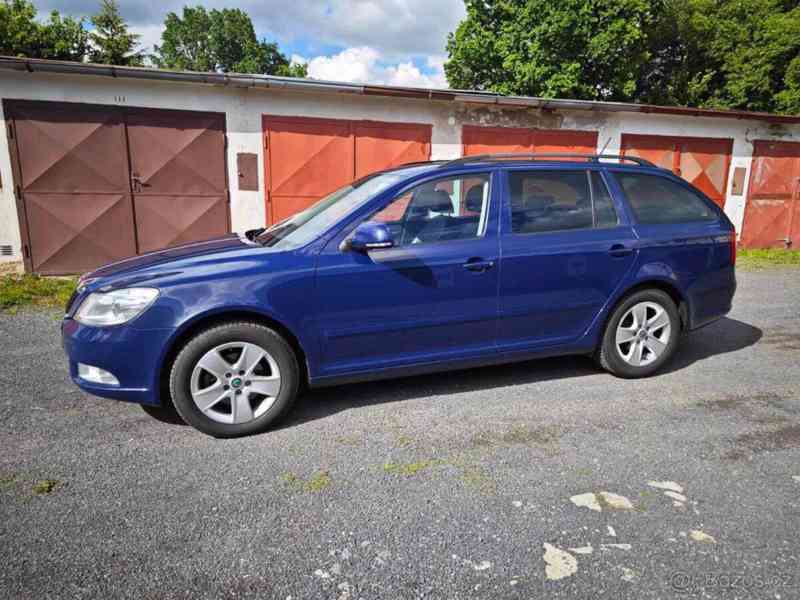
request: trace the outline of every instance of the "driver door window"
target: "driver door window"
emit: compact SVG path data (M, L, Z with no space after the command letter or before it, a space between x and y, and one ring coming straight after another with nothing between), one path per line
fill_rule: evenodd
M400 246L477 238L483 235L489 208L490 178L488 174L471 174L467 176L448 178L422 184L404 193L390 202L387 206L372 216L369 220L386 224L392 232L396 246Z

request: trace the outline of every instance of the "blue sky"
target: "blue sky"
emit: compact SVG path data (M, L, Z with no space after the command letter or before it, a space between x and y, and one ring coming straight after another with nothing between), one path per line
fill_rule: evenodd
M207 8L241 8L250 14L259 36L276 41L287 55L308 63L310 75L320 79L429 87L446 87L442 69L448 32L453 31L465 13L462 0L212 0L202 3ZM162 25L167 12L180 12L185 4L195 5L201 3L182 0L119 0L120 9L134 31L142 35L143 45L150 47L159 41ZM96 11L100 0L33 0L42 14L54 8L65 14L85 17Z

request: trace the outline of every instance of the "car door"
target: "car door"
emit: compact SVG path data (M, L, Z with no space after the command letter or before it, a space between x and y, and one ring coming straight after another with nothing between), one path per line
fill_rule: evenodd
M496 342L499 244L498 236L499 214L495 178L488 172L435 178L413 186L388 201L360 222L375 221L385 223L394 236L394 247L360 252L340 249L341 244L357 225L353 224L329 242L319 256L317 272L317 323L321 338L322 376L330 376L470 357L493 351Z
M582 167L552 168L508 169L503 192L503 218L501 238L502 259L500 283L498 346L500 350L511 351L575 343L588 329L632 267L635 259L635 236L621 204L611 196L603 170Z

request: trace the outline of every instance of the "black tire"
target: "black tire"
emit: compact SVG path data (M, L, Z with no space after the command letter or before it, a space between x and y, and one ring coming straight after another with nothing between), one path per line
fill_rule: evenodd
M175 409L171 402L167 399L163 405L157 406L147 405L141 404L141 408L147 415L156 420L167 424L178 425L186 425L185 421L180 416Z
M261 433L288 412L297 397L299 385L299 370L296 357L291 347L281 335L266 326L251 322L236 321L214 326L198 334L186 343L175 359L170 376L170 390L174 406L181 417L190 425L202 432L218 438L232 438ZM280 371L280 388L273 404L261 415L245 424L221 423L206 416L196 405L191 395L190 379L197 362L210 350L218 346L234 342L245 342L255 344L267 351L276 362Z
M666 293L657 289L645 289L634 293L623 299L616 307L607 323L597 355L598 363L606 370L618 377L625 378L640 378L649 376L655 373L671 360L678 346L681 330L681 322L678 310L672 298ZM661 355L647 365L635 366L626 362L616 344L616 332L621 320L632 307L643 302L650 302L663 307L669 319L671 331L668 341Z

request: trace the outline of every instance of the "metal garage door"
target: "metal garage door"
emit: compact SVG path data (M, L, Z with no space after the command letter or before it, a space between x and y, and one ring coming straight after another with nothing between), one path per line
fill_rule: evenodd
M672 171L694 185L721 207L724 207L728 174L733 144L733 139L700 138L627 134L622 134L622 154L643 158Z
M129 142L137 238L140 253L173 245L220 236L229 230L224 118L223 114L168 111L134 110L127 113L127 129Z
M554 130L502 127L487 127L464 125L462 134L463 156L493 153L520 152L566 152L586 154L595 154L597 150L597 140L598 136L597 131Z
M157 111L65 103L5 101L4 109L9 122L9 135L26 270L47 274L79 273L121 258L168 245L222 234L228 230L223 116L177 111Z
M756 248L800 246L800 202L797 197L800 192L800 143L761 141L755 141L753 161L741 240L742 246Z
M406 124L293 117L263 116L263 125L266 151L267 213L269 223L275 223L309 206L322 197L356 179L376 171L410 162L430 160L431 125Z

